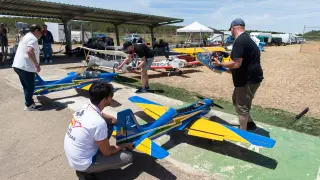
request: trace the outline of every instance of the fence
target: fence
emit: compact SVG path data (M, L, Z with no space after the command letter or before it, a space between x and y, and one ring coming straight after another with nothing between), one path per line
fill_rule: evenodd
M301 53L305 53L320 54L320 27L310 27L304 26L304 29L302 38L304 38L304 42L301 43L300 51Z

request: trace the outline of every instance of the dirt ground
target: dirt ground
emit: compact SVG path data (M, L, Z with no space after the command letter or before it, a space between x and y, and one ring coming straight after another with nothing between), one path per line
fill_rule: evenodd
M320 76L319 72L320 66L319 62L320 58L320 54L312 54L300 53L300 45L287 45L289 46L271 47L266 47L264 52L262 52L262 57L261 61L265 79L261 85L252 103L264 107L282 109L290 112L297 113L301 112L306 107L310 108L308 115L316 117L320 117L320 110L319 106L320 102ZM216 97L231 101L233 86L231 74L225 73L219 74L211 71L202 65L196 68L184 68L182 76L177 75L169 77L164 73L154 71L150 71L150 81L165 84L176 87L181 87L194 92L198 92L206 96ZM132 77L139 78L139 74L130 73L125 75Z
M312 53L319 54L320 56L320 42L318 41L309 41L306 43L302 44L300 52L307 53Z

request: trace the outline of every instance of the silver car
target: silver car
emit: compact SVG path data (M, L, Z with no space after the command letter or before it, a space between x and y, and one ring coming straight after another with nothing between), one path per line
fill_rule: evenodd
M131 41L132 42L135 38L137 40L142 39L141 36L140 36L137 34L130 34L124 37L124 41Z

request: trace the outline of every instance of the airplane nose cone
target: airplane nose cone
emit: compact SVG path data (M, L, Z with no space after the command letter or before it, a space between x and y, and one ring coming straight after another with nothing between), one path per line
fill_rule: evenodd
M211 99L205 99L204 101L207 105L211 106L213 104L213 100Z

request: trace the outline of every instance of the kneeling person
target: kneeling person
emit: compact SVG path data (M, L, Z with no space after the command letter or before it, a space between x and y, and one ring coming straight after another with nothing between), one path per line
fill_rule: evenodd
M64 141L64 148L69 165L75 170L78 176L88 176L91 174L103 171L109 169L117 169L132 162L132 153L122 150L125 148L132 149L132 144L128 143L117 146L111 146L109 140L112 133L112 129L109 124L116 124L116 119L101 112L105 107L110 105L113 95L113 87L111 84L104 82L94 82L89 90L91 103L85 105L76 112L75 113L73 118L69 125Z

